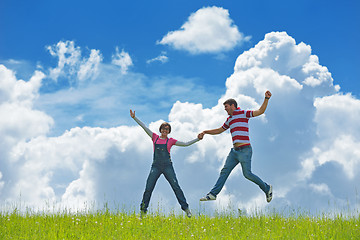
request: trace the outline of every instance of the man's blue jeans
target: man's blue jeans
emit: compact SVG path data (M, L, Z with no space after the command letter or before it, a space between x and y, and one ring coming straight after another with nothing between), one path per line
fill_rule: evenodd
M174 169L172 163L168 163L170 164L162 165L152 165L150 173L147 179L145 190L142 201L140 207L142 211L146 212L149 205L150 199L158 178L163 174L171 186L181 207L182 211L188 208L188 204L185 197L183 192L178 183Z
M239 149L241 150L236 150L232 148L226 160L225 164L220 173L220 175L214 187L210 192L212 195L217 196L222 189L229 175L234 168L238 163L242 163L241 164L244 177L258 185L264 192L266 194L270 189L269 185L264 182L257 176L251 172L251 165L252 149L250 145Z

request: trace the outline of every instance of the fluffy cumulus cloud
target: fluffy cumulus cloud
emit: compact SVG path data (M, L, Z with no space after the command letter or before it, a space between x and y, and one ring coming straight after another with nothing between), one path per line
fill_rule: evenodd
M0 158L1 164L0 173L0 192L2 196L8 197L7 192L9 180L14 177L17 178L17 171L16 169L19 165L12 157L10 149L14 148L19 143L28 141L40 135L47 133L53 124L54 122L52 118L43 112L33 109L33 102L38 96L38 92L42 81L45 76L42 72L36 71L29 81L17 80L14 72L8 69L4 65L0 65L0 112L1 116L0 123Z
M29 81L17 80L14 72L8 69L4 65L0 65L0 112L2 117L0 121L1 145L4 149L1 152L5 153L7 148L19 141L27 140L47 132L54 122L49 116L42 112L37 111L32 108L34 100L38 97L38 92L41 85L41 82L45 75L42 72L36 71Z
M133 174L139 174L137 166L145 160L135 150L137 143L144 144L144 140L139 133L139 129L126 126L112 129L96 128L74 128L57 137L52 138L40 136L27 143L18 144L12 151L12 161L17 162L19 166L17 179L7 187L9 192L8 197L16 198L20 192L23 200L33 205L45 199L51 200L56 205L63 206L75 209L83 209L88 203L88 207L104 197L110 202L115 194L124 193L120 189L126 189L127 179ZM140 149L144 151L150 151L150 146ZM127 161L132 158L137 158L137 162ZM132 198L123 196L126 201ZM33 186L37 186L35 192Z
M180 50L185 50L193 54L206 53L217 53L231 49L245 41L249 41L250 37L245 37L238 29L230 17L228 10L215 6L213 7L205 7L190 15L187 21L183 24L179 30L171 31L158 42L159 44L168 45Z
M237 100L242 109L256 109L261 105L266 89L273 93L266 114L250 120L250 136L253 148L252 171L274 187L274 200L268 205L262 191L243 177L240 166L235 168L215 202L202 203L197 210L199 197L208 192L215 182L232 144L229 132L214 136L206 135L203 140L189 147L174 147L171 152L177 176L191 207L199 213L217 210L240 209L244 212L293 209L309 210L315 212L356 207L356 187L360 177L359 166L360 126L358 122L360 115L360 101L350 94L341 93L327 68L320 65L319 58L313 54L309 45L300 43L284 32L273 32L265 35L264 39L237 58L233 74L226 79L226 91L218 97L218 103L208 108L190 101L174 101L167 119L172 125L172 137L185 141L195 138L201 130L221 127L227 117L222 104L224 100L231 97ZM73 127L56 136L49 136L49 129L54 122L46 113L35 109L33 103L39 96L39 90L44 74L38 72L28 81L17 80L13 72L5 67L0 65L1 96L0 109L3 113L1 128L0 200L9 202L16 201L21 193L21 200L32 206L39 206L47 201L53 201L56 208L67 207L73 209L100 207L106 202L114 209L138 208L152 160L152 141L135 122L117 127ZM151 209L156 211L158 204L163 209L180 211L175 196L164 178L160 178L153 194ZM163 120L154 119L155 122L145 122L155 133ZM146 114L146 108L135 108L137 115L142 120ZM137 98L143 98L146 92L138 91ZM100 66L100 76L103 68L108 69L112 66Z
M312 155L303 161L303 176L311 180L318 167L325 167L329 164L334 164L338 166L338 171L341 171L343 176L350 181L358 179L360 162L360 152L359 148L360 144L360 133L359 135L360 125L358 122L360 115L360 101L352 96L351 94L338 94L329 96L321 98L316 98L314 102L314 107L316 108L315 121L317 125L317 135L319 139L317 143L312 149Z

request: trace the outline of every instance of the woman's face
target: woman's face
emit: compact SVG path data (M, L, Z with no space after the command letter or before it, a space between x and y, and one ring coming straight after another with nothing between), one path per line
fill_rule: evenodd
M169 133L169 127L167 126L165 126L161 128L161 136L162 138L166 138Z

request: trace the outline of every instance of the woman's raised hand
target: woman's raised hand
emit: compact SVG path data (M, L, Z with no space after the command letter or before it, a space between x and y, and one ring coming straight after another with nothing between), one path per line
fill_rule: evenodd
M135 111L133 112L130 108L130 115L133 119L135 116Z

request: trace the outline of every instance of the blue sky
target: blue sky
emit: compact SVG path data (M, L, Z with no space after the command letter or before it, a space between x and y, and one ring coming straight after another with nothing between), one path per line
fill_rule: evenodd
M2 201L16 200L21 192L23 200L31 205L51 199L63 206L72 202L101 202L105 195L121 204L137 205L140 199L151 159L151 142L129 116L129 108L135 109L140 119L155 131L163 120L169 121L174 127L173 137L180 140L191 140L202 130L221 126L226 117L221 104L225 97L235 97L243 108L258 108L266 89L271 90L274 95L266 115L251 122L251 138L254 149L253 170L272 183L278 197L269 205L265 205L260 191L242 178L240 169L234 171L217 203L209 204L210 209L221 209L231 203L236 207L250 211L255 208L294 206L317 211L330 202L338 203L336 208L341 210L349 198L351 208L358 208L355 183L359 181L360 152L354 151L360 143L358 116L360 92L359 76L360 4L355 1L301 1L297 2L285 1L195 1L104 1L12 1L2 0L0 4L0 110L4 117L0 123L1 143L0 192ZM177 174L191 205L198 207L198 199L207 192L214 182L231 145L230 136L225 133L220 136L209 137L187 149L174 149L172 153L178 160ZM161 181L155 191L153 202L163 201L165 206L178 208L166 181ZM30 182L39 185L39 191L29 191L33 186ZM296 197L298 190L304 191L304 196Z

